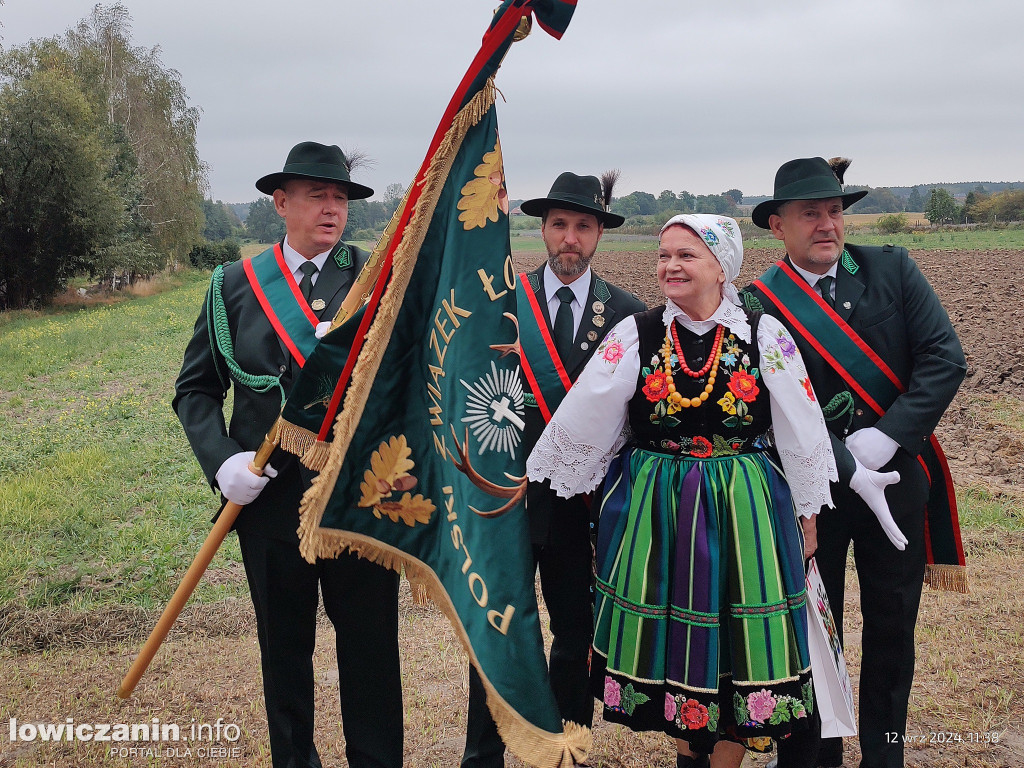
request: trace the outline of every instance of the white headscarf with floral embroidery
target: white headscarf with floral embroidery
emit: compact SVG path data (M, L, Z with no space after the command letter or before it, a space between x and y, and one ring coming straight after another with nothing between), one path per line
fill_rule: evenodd
M743 260L743 245L738 223L732 218L715 214L680 214L669 219L661 229L661 233L673 225L681 225L690 229L702 239L722 267L726 280L722 287L722 295L732 303L739 305L738 291L733 284L741 269Z

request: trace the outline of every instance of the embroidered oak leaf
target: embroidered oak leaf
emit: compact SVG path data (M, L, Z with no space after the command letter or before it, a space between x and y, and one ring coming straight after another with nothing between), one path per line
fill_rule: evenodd
M387 515L393 522L403 521L407 526L412 527L417 523L426 524L430 522L431 515L436 508L430 499L425 498L419 494L413 496L406 491L398 502L391 501L378 504L374 506L373 513L378 519L382 519L383 515Z
M497 139L493 151L485 153L480 164L474 170L475 178L466 183L461 190L462 197L456 205L461 212L458 219L463 222L464 230L470 230L477 227L484 228L488 221L497 222L499 218L498 209L508 214L508 198L504 183L502 159L500 143Z
M360 485L361 498L358 503L358 507L373 507L384 498L390 496L392 490L410 490L416 483L416 479L408 473L415 465L411 458L411 450L404 435L390 437L388 442L383 442L371 457L371 466L364 474L364 480Z
M360 485L361 496L358 507L370 507L375 517L382 520L385 515L393 522L403 522L411 528L418 523L427 524L436 508L432 501L419 494L414 496L408 492L417 485L417 479L408 472L416 465L411 459L411 450L404 435L390 437L388 441L381 444L371 457L371 466L364 474L364 480ZM389 500L395 491L404 494L397 501Z

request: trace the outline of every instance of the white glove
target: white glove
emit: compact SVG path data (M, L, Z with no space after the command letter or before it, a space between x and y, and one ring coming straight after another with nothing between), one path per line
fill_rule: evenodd
M322 339L327 333L330 330L332 323L331 321L323 321L318 323L315 328L315 337L318 339Z
M875 427L869 427L853 433L846 438L845 443L848 449L861 464L870 470L877 470L889 462L899 448L899 444Z
M905 550L908 541L893 519L884 492L885 486L900 482L900 476L898 472L881 473L867 468L854 456L857 468L850 482L850 488L862 498L876 516L883 530L895 548L901 551Z
M269 463L263 467L263 476L254 473L249 467L250 462L255 458L255 451L246 451L234 454L224 461L215 476L216 483L222 493L229 501L243 506L253 502L270 479L277 476L277 472Z

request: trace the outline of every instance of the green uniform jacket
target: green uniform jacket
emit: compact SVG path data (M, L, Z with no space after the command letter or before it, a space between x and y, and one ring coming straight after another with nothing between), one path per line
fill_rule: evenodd
M854 394L855 408L848 425L845 416L828 422L842 487L846 487L855 469L854 460L842 441L850 433L873 425L915 457L921 452L966 375L966 362L958 337L936 294L904 247L866 247L846 245L857 271L848 270L840 261L835 287L835 311L847 322L904 383L907 391L900 395L881 418ZM824 405L847 386L840 376L795 334L819 402ZM777 318L786 325L785 317Z
M231 380L222 354L212 349L205 303L185 352L183 364L175 386L175 395L172 405L209 483L215 488L215 474L225 459L239 451L256 450L281 411L281 393L277 387L260 394ZM279 376L287 394L300 369L278 338L252 290L239 261L225 267L222 294L237 364L246 374ZM298 505L309 478L303 479L304 469L293 456L277 450L270 462L279 473L263 490L257 499L240 513L235 528L249 527L265 536L297 543ZM346 245L352 256L351 265L341 269L331 257L327 259L312 290L310 301L321 297L327 304L317 315L324 321L333 318L369 254L356 246ZM235 384L230 426L225 424L224 405L230 384Z
M646 310L646 305L634 295L601 279L592 270L590 286L581 321L574 340L573 351L563 363L570 380L574 382L594 353L605 335L619 322L632 314ZM569 500L561 499L552 491L547 483L529 483L526 502L532 543L543 545L566 535L589 536L589 511L582 502L582 496ZM528 456L538 440L545 424L539 408L527 406L525 416L524 447ZM548 316L542 266L528 275L549 330L553 327L553 319ZM533 314L529 308L519 308L520 322L532 322ZM595 301L604 305L601 314L594 311ZM604 317L601 326L593 323L596 315ZM593 331L597 337L592 340L587 337ZM524 386L529 392L529 384L524 380Z

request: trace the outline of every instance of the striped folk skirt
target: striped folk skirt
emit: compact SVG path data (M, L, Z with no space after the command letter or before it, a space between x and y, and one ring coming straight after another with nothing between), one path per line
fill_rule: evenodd
M766 737L780 738L809 725L814 705L807 640L802 539L786 481L773 463L761 453L700 459L663 454L634 447L626 449L613 461L603 487L596 554L597 583L592 681L595 695L604 702L604 718L638 731L659 730L709 752L718 739L745 740L754 747Z

